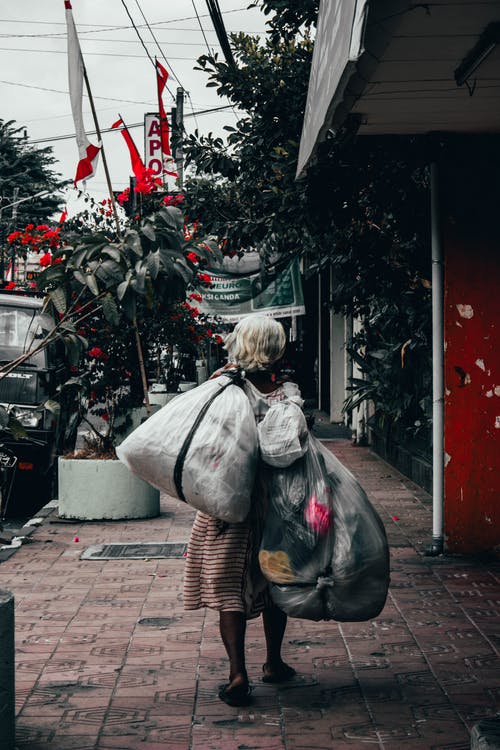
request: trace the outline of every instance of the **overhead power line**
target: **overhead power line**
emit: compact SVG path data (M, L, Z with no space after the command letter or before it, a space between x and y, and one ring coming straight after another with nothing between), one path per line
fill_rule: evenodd
M63 42L67 41L58 35L16 35L0 34L0 39L25 38L51 39ZM100 42L104 43L129 44L137 45L137 40L131 39L107 39L99 38L97 39L87 39L83 40L85 44L88 42L93 43ZM199 42L190 42L163 40L170 46L194 46L199 47ZM198 32L199 28L187 29L182 29L177 27L171 31L193 31ZM156 42L145 40L145 44L153 44ZM212 46L221 46L217 43L212 43Z
M103 24L93 24L79 23L79 35L83 33L92 33L92 31L104 31L127 29L133 28L130 26L118 26ZM24 19L0 19L0 23L19 23L24 25L31 24L35 24L55 26L60 25L66 26L66 22L47 21ZM159 26L163 24L169 25L169 24L183 21L196 20L196 16L190 16L153 22L149 25ZM243 6L239 8L225 11L226 15L233 13L244 12L248 11L248 6ZM84 30L80 31L80 27L91 26L92 30L88 32ZM61 35L66 37L66 32L62 32ZM144 27L140 23L139 28ZM201 17L207 17L207 14Z
M37 145L35 144L66 140L75 138L75 133L58 136L51 136L44 138L40 138L35 140L27 141L27 145ZM232 105L223 105L223 106L207 109L185 114L185 118L204 115L223 110L232 109ZM116 132L124 128L109 128L101 128L100 133ZM127 129L141 127L145 124L143 121L135 123L127 124ZM96 135L96 131L86 131L86 135Z
M177 81L180 87L182 85L179 78L175 73L171 64L167 58L158 41L140 5L139 0L135 0L136 4L149 31L159 51L169 70L172 75Z
M29 52L41 54L45 53L56 54L67 54L66 50L48 50L24 48L4 47L0 47L0 51L5 51L9 52L13 51L24 52ZM85 56L116 57L135 59L143 59L144 55L139 55L119 53L93 52L89 52L85 52ZM174 60L192 60L192 57L175 57ZM150 57L149 53L147 57Z
M123 6L142 45L154 69L156 74L157 71L155 62L152 57L134 21L126 4L125 0L121 0ZM173 93L167 83L165 86L174 100L175 98Z
M192 5L197 17L199 26L206 44L209 56L211 54L211 50L206 36L205 31L202 25L200 16L199 16L194 0L192 0Z
M69 95L69 90L59 90L51 88L38 86L17 82L0 80L0 84L15 86L44 91ZM150 106L155 106L151 101L142 101L108 97L94 95L94 99L113 101L123 103L127 103ZM84 92L84 96L88 95Z

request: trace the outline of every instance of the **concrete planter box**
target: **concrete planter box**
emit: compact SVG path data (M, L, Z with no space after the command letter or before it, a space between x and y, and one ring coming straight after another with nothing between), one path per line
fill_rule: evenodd
M175 392L159 391L152 391L148 393L149 400L151 405L157 405L161 407L165 405L179 394Z
M60 457L58 464L59 469L58 486L59 517L68 519L91 520L114 520L148 518L158 516L160 511L159 491L133 475L119 460L81 459L69 459Z

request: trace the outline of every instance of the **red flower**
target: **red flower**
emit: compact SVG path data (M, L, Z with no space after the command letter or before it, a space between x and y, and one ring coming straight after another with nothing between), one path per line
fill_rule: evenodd
M223 343L223 340L221 336L220 335L216 335L215 338L215 343L218 344L218 345Z
M15 231L8 235L7 240L7 242L11 243L13 242L20 237L22 233L19 231Z
M189 296L189 298L194 300L200 302L202 301L202 297L200 294L196 293L191 293Z
M199 273L198 275L198 279L202 282L204 283L211 284L211 277L207 274L203 273Z
M4 287L4 290L11 290L15 288L17 286L15 282L11 281Z
M199 261L199 257L193 252L189 252L186 257L187 257L187 259L193 263L198 263Z
M45 267L50 266L52 262L52 256L50 252L46 252L40 259L39 262L40 266Z
M117 196L117 199L120 205L122 206L129 200L130 190L131 189L127 188L124 191Z
M98 347L92 347L94 348L90 349L88 353L90 357L97 359L107 359L108 357L109 356Z
M213 333L211 329L207 329L206 332L206 336L211 338L213 335Z

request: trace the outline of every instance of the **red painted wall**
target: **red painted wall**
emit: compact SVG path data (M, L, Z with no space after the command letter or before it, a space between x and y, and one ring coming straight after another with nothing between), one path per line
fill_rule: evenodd
M469 553L490 549L500 543L500 360L498 335L500 326L500 231L487 230L479 223L477 232L465 231L460 216L452 220L449 216L444 219L443 236L445 263L445 506L444 520L446 549Z

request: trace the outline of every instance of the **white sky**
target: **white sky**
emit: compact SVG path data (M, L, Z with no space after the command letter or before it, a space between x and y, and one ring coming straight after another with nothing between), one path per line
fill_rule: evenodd
M64 0L0 0L0 117L27 127L29 141L74 134L68 91ZM72 0L73 14L96 106L100 128L110 127L120 113L128 125L142 122L145 112L157 112L155 71L130 21L122 0ZM217 95L214 88L206 88L207 76L193 69L198 56L207 52L207 46L195 12L196 7L209 46L222 56L205 0L124 0L152 58L156 56L170 72L169 87L174 96L179 85L190 94L184 105L186 131L191 132L197 127L203 133L213 132L222 136L224 125L235 125L236 113L230 108L217 113L193 116L193 112L229 104ZM247 10L248 0L219 0L227 32L240 31L258 34L264 33L266 17L257 9ZM128 151L121 134L113 132L102 135L114 191L127 187L131 171ZM52 145L61 177L73 179L78 159L76 142L73 137L65 140L41 142L39 146ZM96 176L87 182L87 191L98 200L108 196L101 159ZM67 204L70 216L83 208L74 189L67 193ZM131 132L141 155L144 149L143 127L136 127ZM88 99L84 96L84 114L86 129L94 130ZM168 114L175 100L165 91L164 100ZM146 25L143 13L160 45L159 49ZM96 137L88 135L91 142L96 143Z

